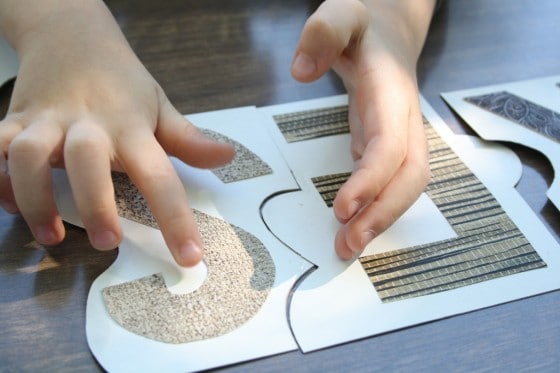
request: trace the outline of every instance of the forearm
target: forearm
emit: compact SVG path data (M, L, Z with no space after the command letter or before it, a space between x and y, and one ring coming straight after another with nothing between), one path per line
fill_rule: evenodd
M80 45L104 44L104 48L122 48L123 45L127 45L126 41L110 12L101 0L0 0L0 32L16 50L20 56L27 51L42 46L46 48L55 44L59 46L55 51L62 53L80 43L88 43Z

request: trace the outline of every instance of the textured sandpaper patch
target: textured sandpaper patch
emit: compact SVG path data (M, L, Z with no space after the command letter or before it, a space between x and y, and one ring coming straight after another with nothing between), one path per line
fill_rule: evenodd
M119 216L153 228L160 229L144 198L135 185L130 180L126 174L116 172L112 172L112 177L114 188L116 206Z
M258 312L265 301L274 283L276 269L269 252L257 238L245 231L222 220L194 210L195 217L205 246L205 261L207 265L208 275L204 283L196 290L190 293L177 295L169 292L161 275L157 274L103 289L103 296L106 307L112 318L123 327L132 332L155 340L170 343L185 343L219 336L238 328ZM122 216L143 224L156 227L154 219L141 195L123 174L114 174L114 181L119 212Z
M247 179L254 178L272 173L272 168L254 153L238 142L220 133L207 129L202 128L199 130L208 137L218 141L233 145L235 149L235 155L233 160L228 164L211 170L222 182L226 183L235 182Z

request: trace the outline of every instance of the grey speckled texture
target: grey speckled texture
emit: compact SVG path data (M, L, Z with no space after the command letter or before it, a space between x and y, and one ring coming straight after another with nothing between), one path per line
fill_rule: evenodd
M235 156L231 163L224 166L217 168L211 170L217 177L225 183L235 182L247 179L254 178L272 173L272 168L259 157L240 143L224 135L214 131L206 129L200 129L206 136L215 140L233 145L235 149Z
M173 294L168 291L161 275L157 274L129 282L108 287L103 290L103 296L108 312L115 321L131 332L159 341L170 343L183 343L220 336L239 327L256 314L265 301L275 280L275 265L268 251L257 238L240 228L219 219L195 210L195 215L205 246L205 259L208 269L208 275L204 283L194 292L180 295ZM114 174L114 180L119 212L122 216L146 225L154 226L155 221L140 194L123 174Z

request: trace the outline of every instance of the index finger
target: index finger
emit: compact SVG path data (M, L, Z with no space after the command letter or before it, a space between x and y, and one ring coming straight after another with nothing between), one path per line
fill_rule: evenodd
M151 133L147 134L136 133L127 135L127 141L121 143L118 152L118 156L125 171L144 197L158 224L166 242L176 262L182 266L194 266L201 260L203 255L201 238L193 215L188 204L186 192L167 155Z

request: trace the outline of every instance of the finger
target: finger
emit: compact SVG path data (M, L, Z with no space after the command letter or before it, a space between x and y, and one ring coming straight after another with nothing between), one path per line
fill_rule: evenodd
M64 154L66 169L77 209L90 241L95 248L105 250L116 248L121 240L122 235L114 198L114 193L111 175L111 145L107 136L93 123L84 120L71 125L67 133L64 148Z
M9 176L8 159L8 151L9 145L13 139L21 130L21 126L14 121L6 120L0 121L0 206L10 213L17 213L18 209L13 192L10 175Z
M397 220L416 200L428 183L430 176L427 147L425 136L422 125L416 125L411 128L409 144L410 152L398 173L393 178L374 201L360 210L339 232L335 243L337 252L341 258L348 258L359 254L370 241L383 232Z
M8 153L8 164L15 200L22 215L39 243L47 245L53 245L61 242L64 237L64 227L54 201L51 176L51 159L57 158L61 150L63 139L63 133L58 125L46 121L38 121L33 123L12 139Z
M352 155L356 158L354 171L351 176L338 192L333 205L335 216L343 223L349 220L364 206L372 202L386 186L403 163L408 151L407 139L409 118L409 111L402 109L402 97L399 101L388 90L384 90L382 94L377 94L375 83L366 83L356 91L357 114L362 125L359 129L352 128ZM397 108L392 110L387 108Z
M176 173L167 155L151 134L146 135L137 133L127 137L127 142L123 143L119 151L119 156L126 172L145 198L161 230L167 245L177 263L183 266L194 266L202 259L202 241L193 216L188 204L185 190Z
M367 9L359 0L327 0L321 4L317 10L309 17L304 26L295 52L291 70L295 79L304 82L309 82L317 79L329 70L336 60L348 48L354 45L363 35L367 28L369 19Z
M184 117L176 111L176 110L166 98L161 108L161 112L158 127L156 132L156 136L161 145L166 152L177 157L183 161L195 167L204 168L213 168L221 166L231 161L234 155L234 149L232 145L218 142L208 138L203 134Z

